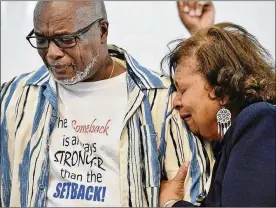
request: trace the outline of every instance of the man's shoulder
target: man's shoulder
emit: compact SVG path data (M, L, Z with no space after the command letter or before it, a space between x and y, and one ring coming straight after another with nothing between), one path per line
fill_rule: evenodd
M16 93L17 92L23 91L26 86L31 86L36 85L40 82L39 81L45 80L43 81L47 80L45 79L49 74L45 67L44 66L32 72L25 73L15 77L8 81L3 83L1 86L1 99L4 99L5 96L10 95L14 95L19 93Z
M160 89L168 89L172 86L172 82L171 78L164 75L156 72L154 71L148 70L151 71L157 78L158 76L158 79L162 82L164 87Z
M173 93L172 90L172 82L170 78L161 74L159 74L153 71L150 71L155 75L153 76L157 77L161 84L158 86L157 87L155 86L149 89L149 92L152 93L156 94L156 96L161 96L162 98L164 94L165 94L169 95Z
M158 115L159 114L160 114L164 106L166 112L170 112L170 113L166 115L170 117L173 116L177 113L177 112L173 110L173 101L175 96L175 92L173 87L171 78L163 75L159 75L159 77L158 77L163 84L163 87L159 88L155 88L149 89L149 99L152 105L154 103L155 108L152 108L153 111L156 110Z
M8 84L20 83L20 82L27 85L34 84L35 84L35 81L37 81L42 78L50 74L44 65L36 70L30 72L24 73L18 76L16 76L9 80L3 83L2 85Z
M171 87L171 82L170 78L165 76L158 72L147 67L146 67L140 63L126 51L126 50L115 45L108 45L109 52L110 56L111 56L120 60L123 62L126 68L128 73L135 83L137 85L142 89L163 91Z

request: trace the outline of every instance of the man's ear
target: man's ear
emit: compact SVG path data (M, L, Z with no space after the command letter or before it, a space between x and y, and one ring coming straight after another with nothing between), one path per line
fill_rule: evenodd
M102 44L107 42L108 31L109 23L107 21L103 20L100 22L101 34L101 42Z

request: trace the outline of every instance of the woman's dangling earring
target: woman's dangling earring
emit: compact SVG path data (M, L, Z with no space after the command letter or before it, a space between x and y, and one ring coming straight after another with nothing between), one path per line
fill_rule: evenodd
M231 112L227 109L224 107L222 107L217 113L218 132L219 136L220 134L222 138L231 125Z

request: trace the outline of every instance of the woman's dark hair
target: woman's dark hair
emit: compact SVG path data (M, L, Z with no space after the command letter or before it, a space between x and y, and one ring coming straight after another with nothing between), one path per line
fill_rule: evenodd
M195 58L198 64L197 69L207 80L211 87L215 88L215 99L222 99L228 97L227 107L232 108L243 108L250 104L261 101L265 101L276 104L275 89L275 68L273 59L268 51L259 43L257 39L241 26L230 23L219 23L207 28L200 30L191 37L180 42L169 54L164 57L161 63L161 68L168 62L171 77L174 73L177 65L182 63L188 58Z

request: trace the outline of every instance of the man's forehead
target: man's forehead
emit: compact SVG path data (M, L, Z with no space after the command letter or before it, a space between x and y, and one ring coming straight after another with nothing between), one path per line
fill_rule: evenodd
M34 15L34 22L47 22L48 20L55 19L60 20L64 19L69 18L69 19L73 17L75 12L74 13L72 5L66 2L43 2L35 8Z
M86 24L90 24L93 21L99 18L100 18L99 15L101 12L97 11L95 11L100 8L96 7L94 8L92 4L92 6L93 7L86 5L78 7L75 10L75 20L77 24L83 24L81 23L88 25ZM95 10L91 10L93 9L91 8L95 9Z
M101 10L99 9L101 8L97 7L97 4L93 4L90 2L81 2L83 1L78 2L62 1L63 2L57 1L51 1L49 2L44 2L37 6L35 10L34 16L34 20L40 22L45 22L51 19L57 19L57 21L62 20L74 20L77 24L86 23L86 24L91 22L91 20L96 19L96 15L100 12L95 10Z

